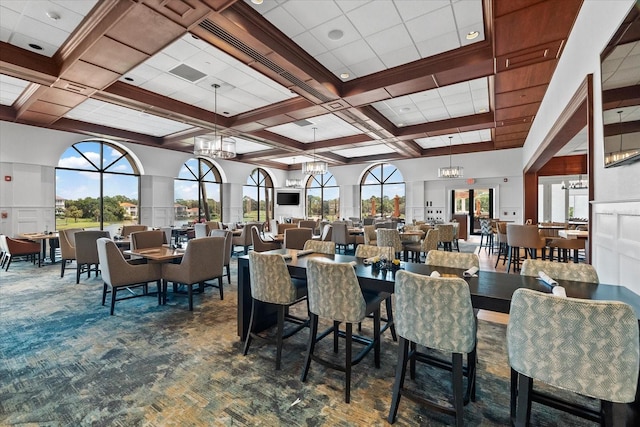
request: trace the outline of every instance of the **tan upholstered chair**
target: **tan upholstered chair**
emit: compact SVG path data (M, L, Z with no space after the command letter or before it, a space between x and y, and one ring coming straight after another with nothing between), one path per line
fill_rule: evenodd
M355 247L356 243L356 239L355 235L351 235L348 230L347 223L339 221L335 221L332 225L332 237L338 249L342 248L345 253L351 245Z
M550 251L548 259L553 260L553 254L556 248L558 251L558 261L568 262L568 252L573 250L573 263L579 263L579 252L585 250L586 246L586 241L583 239L574 239L560 238L560 237L551 240L548 245Z
M593 283L599 283L599 279L595 268L589 264L578 264L572 263L566 264L542 260L527 259L522 263L521 275L537 277L541 270L550 277L554 279Z
M638 320L632 307L624 303L615 301L600 301L558 297L551 294L520 288L512 295L507 333L507 346L509 362L512 369L511 394L511 418L517 427L528 425L531 411L532 392L535 391L534 381L584 396L601 400L601 411L595 411L590 408L582 408L587 414L570 410L572 414L598 421L603 425L625 425L627 403L633 402L636 396L640 355ZM536 399L541 404L554 401L553 407L566 410L556 396L542 400ZM546 386L544 394L552 394Z
M283 340L295 334L308 324L308 319L301 319L290 315L288 308L293 305L306 299L307 292L306 283L302 280L291 279L284 258L278 254L264 254L252 251L249 254L250 283L252 300L251 319L242 354L247 355L251 342L253 338L266 339L254 332L253 324L258 303L267 304L277 307L276 360L276 370L280 370ZM296 323L295 327L286 332L284 329L285 321Z
M131 241L131 249L138 249L147 248L158 247L162 246L165 242L165 233L161 230L148 230L146 231L140 231L131 233L130 237Z
M294 228L285 230L284 237L284 247L288 249L292 249L303 250L306 240L311 240L313 236L312 228L300 228L292 229Z
M298 223L298 228L308 228L312 230L312 234L314 234L316 229L318 225L318 222L314 220L303 220Z
M104 307L107 293L111 293L110 311L110 315L114 315L115 302L122 300L146 295L147 286L149 282L156 282L158 294L158 305L162 304L161 265L156 263L131 265L124 258L122 253L113 241L104 237L96 240L96 246L99 260L102 270L103 287L102 304ZM125 297L117 298L117 292L121 290L130 290L138 287L143 287L143 293L127 293Z
M211 237L225 237L224 265L227 273L228 284L231 284L230 265L231 256L232 252L232 240L233 236L231 230L216 229L212 229L210 233Z
M307 279L309 311L311 319L309 339L303 371L301 377L302 382L306 381L312 359L325 366L345 372L345 402L349 403L350 399L351 377L351 367L360 362L373 347L375 355L374 362L377 369L380 365L380 304L384 298L380 295L361 291L353 266L348 263L329 263L319 259L312 259L307 260ZM321 334L318 339L318 325L320 317L332 321L333 325L329 331L337 332L340 322L345 324L344 336L346 340L345 363L342 367L333 362L322 358L316 354L315 349L318 341L329 334ZM352 330L353 324L361 322L369 313L374 315L374 328L372 340L356 356L352 358L352 347L353 339ZM334 332L334 351L337 352L337 334Z
M356 246L355 256L359 258L368 258L385 255L389 259L393 258L394 252L394 248L390 247L369 245L364 244Z
M7 271L12 261L15 257L24 257L29 260L32 259L34 263L37 258L39 268L41 265L41 245L38 243L25 240L13 239L5 236L6 247L5 250L5 262L6 264L5 271Z
M449 268L464 269L466 270L472 267L480 268L479 257L474 253L465 253L451 252L432 250L427 253L425 264L432 266L439 266Z
M281 248L280 242L270 241L265 241L261 236L257 227L253 226L255 227L251 227L251 231L252 241L253 250L257 252L262 252Z
M195 223L194 226L195 238L199 238L206 237L208 236L207 227L208 226L204 223Z
M503 265L505 264L508 256L507 228L507 222L501 221L496 221L496 234L498 242L498 254L494 268L497 268L501 256L503 260Z
M200 293L204 291L205 282L210 280L217 279L221 300L223 297L223 292L222 277L224 273L224 258L225 238L221 237L206 237L198 239L192 239L187 246L184 256L179 264L167 263L162 263L163 292L166 294L167 286L167 282L174 282L174 291L176 288L175 283L184 284L187 288L189 304L189 311L193 311L193 285L198 284Z
M394 258L398 258L398 254L402 252L404 248L398 230L394 229L378 228L377 231L377 245L384 247L390 247L394 248Z
M374 225L367 225L363 227L364 243L366 245L370 245L374 246L377 245L377 236L376 229Z
M546 252L545 248L546 244L546 240L544 236L540 236L537 225L529 225L507 224L507 241L509 248L509 257L507 267L507 272L509 272L513 261L515 271L519 270L520 266L520 248L524 249L526 253L533 258L537 258L537 253L538 249L542 249L542 257L544 260Z
M430 251L438 249L439 237L439 231L436 229L429 229L426 233L425 238L419 242L405 244L404 247L405 250L412 253L412 260L415 262L420 262L423 253L425 255Z
M317 253L328 254L335 254L335 245L333 242L329 241L307 240L304 245L303 250L312 250Z
M262 231L261 223L257 223L249 223L245 224L240 235L238 236L233 236L233 241L232 239L233 246L242 246L244 254L246 255L250 246L252 245L252 240L251 227L254 226L258 227L258 232ZM257 225L260 224L260 227Z
M75 233L76 253L76 261L77 265L76 274L76 283L79 283L80 275L86 271L88 279L91 275L91 271L95 271L96 277L99 271L99 261L96 241L100 238L109 238L110 236L108 231L93 230L81 231Z
M129 237L132 232L145 231L149 228L145 225L123 225L122 228L120 235L124 238Z
M297 222L296 224L287 223L277 224L277 234L284 234L285 230L287 229L294 228L298 228Z
M61 230L59 233L59 238L61 254L61 278L64 277L65 268L67 263L76 260L75 233L80 231L84 231L80 227L75 229L71 229Z
M444 412L455 416L457 426L463 426L463 408L465 401L475 400L476 348L476 322L468 285L463 279L453 278L436 278L399 270L396 274L395 290L396 316L395 320L397 333L400 338L395 380L392 395L392 401L388 418L389 423L395 422L401 396L406 396L440 412ZM442 399L431 398L427 400L415 391L404 388L405 373L408 361L411 365L411 378L415 379L415 360L422 360L416 346L418 345L452 354L452 373L453 403L452 407L434 403ZM463 357L467 353L467 388L465 397L463 387Z
M439 239L445 251L452 251L452 243L454 239L454 228L453 224L440 224L436 227L439 233Z

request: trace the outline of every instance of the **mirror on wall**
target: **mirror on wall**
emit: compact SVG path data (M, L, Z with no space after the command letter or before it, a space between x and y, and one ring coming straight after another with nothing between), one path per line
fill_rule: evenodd
M605 167L621 166L640 160L640 2L635 2L627 16L601 55L602 99L603 104L604 148Z

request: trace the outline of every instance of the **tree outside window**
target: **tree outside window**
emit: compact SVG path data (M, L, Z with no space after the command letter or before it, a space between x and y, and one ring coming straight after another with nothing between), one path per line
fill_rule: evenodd
M405 208L406 204L405 185L402 175L398 169L390 164L384 164L374 165L365 173L361 181L361 217L394 217L405 218Z
M332 221L339 219L340 215L340 209L339 188L334 177L328 172L322 175L310 176L306 183L306 215L308 218L321 219Z
M181 168L178 176L174 181L174 192L175 196L174 209L174 214L176 225L181 225L189 222L212 221L222 221L221 175L217 168L208 160L200 158L193 158L185 162Z
M273 218L274 201L273 200L273 184L271 178L264 169L256 168L251 173L247 179L246 183L243 187L243 222L254 221L267 222Z

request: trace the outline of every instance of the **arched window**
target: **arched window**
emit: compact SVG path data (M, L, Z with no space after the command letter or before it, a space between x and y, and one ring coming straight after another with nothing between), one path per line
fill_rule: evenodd
M111 143L100 141L85 141L74 144L65 151L60 158L56 170L56 229L60 230L69 228L102 229L110 231L112 236L116 234L118 229L124 224L139 223L139 171L132 156L123 148Z
M174 181L174 195L175 199L174 210L176 225L180 225L190 221L222 221L221 175L217 169L210 161L200 158L193 158L185 162L181 168L178 176Z
M273 218L273 184L271 178L264 169L256 168L251 173L247 179L246 185L243 186L243 221L256 221L267 222Z
M334 177L328 172L322 175L310 176L306 183L306 214L308 218L325 219L332 221L339 219L340 214L339 197L339 188Z
M386 163L371 167L364 175L361 182L361 211L362 217L372 216L391 217L405 217L405 184L401 172L395 167Z

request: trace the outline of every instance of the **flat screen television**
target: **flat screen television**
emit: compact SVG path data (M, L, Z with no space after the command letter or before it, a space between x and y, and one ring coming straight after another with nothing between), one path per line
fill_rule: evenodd
M276 203L279 205L299 205L300 201L300 194L297 192L278 192L276 198Z

